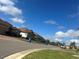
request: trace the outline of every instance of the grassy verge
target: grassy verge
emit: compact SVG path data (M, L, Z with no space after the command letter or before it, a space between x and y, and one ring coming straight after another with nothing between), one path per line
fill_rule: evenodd
M24 57L23 59L79 59L78 57L74 57L71 55L75 55L73 53L69 52L60 51L48 50L42 50L44 51L40 51L32 53Z

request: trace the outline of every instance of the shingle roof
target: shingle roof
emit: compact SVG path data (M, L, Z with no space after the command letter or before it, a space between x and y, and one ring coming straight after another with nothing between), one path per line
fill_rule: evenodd
M1 29L4 30L5 28L5 26L0 25L0 31Z
M0 20L0 24L4 26L13 26L11 24L1 19Z
M18 28L21 32L28 33L32 32L32 30L30 30L23 28Z

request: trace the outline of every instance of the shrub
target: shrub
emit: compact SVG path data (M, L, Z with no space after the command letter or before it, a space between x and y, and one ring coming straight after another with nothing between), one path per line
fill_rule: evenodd
M77 52L79 52L79 48L78 47Z

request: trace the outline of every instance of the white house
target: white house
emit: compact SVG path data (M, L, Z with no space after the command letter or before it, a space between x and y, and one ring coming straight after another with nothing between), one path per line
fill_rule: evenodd
M28 33L20 32L21 37L23 38L27 38Z
M22 38L27 38L29 32L30 33L33 31L23 28L19 28L20 32L21 30L20 34Z

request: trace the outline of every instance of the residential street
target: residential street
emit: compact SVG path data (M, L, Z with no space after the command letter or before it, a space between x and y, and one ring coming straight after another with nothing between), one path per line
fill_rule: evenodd
M41 48L50 47L52 48L52 46L42 45L44 44L31 43L26 42L22 41L17 38L11 37L0 35L0 59L4 59L3 58L12 54L15 53L29 49Z

